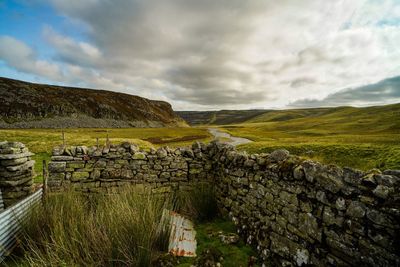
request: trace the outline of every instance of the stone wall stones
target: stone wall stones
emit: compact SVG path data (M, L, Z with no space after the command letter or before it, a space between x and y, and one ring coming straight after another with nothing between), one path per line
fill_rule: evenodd
M0 188L5 207L9 206L30 194L33 190L33 183L34 171L33 167L35 162L30 157L34 155L28 151L25 145L19 142L10 142L4 141L0 143Z
M197 181L206 181L215 183L219 205L222 211L231 218L246 241L256 247L263 262L270 266L301 266L305 265L326 266L400 266L400 224L400 171L394 170L382 172L375 170L366 172L330 165L326 165L292 156L285 150L279 150L270 154L250 155L244 152L239 152L229 145L213 142L207 145L196 143L190 148L179 148L174 150L162 148L148 152L141 151L134 145L126 143L121 145L102 148L71 147L55 148L49 168L50 175L49 186L54 190L67 187L72 187L85 192L113 192L120 186L127 184L147 184L162 192L168 192L174 188L190 186Z
M214 169L219 172L215 175L220 206L231 218L238 227L239 231L249 244L253 244L259 252L265 263L275 266L300 266L304 265L327 266L400 266L400 178L399 171L386 171L382 173L378 170L363 172L347 168L341 168L331 165L326 165L292 156L286 150L279 150L270 154L252 155L235 151L232 147L214 145L208 157L216 159Z
M116 192L120 186L128 184L140 184L152 186L157 190L161 192L167 192L179 188L187 187L192 182L197 182L214 178L208 171L212 164L206 164L199 147L195 144L193 149L185 148L172 149L166 148L161 148L157 150L143 151L133 144L124 143L120 145L112 145L108 147L91 147L79 146L57 147L53 150L53 155L48 166L49 172L49 179L48 184L51 190L59 190L65 188L73 188L80 191L87 192L103 192L107 193Z

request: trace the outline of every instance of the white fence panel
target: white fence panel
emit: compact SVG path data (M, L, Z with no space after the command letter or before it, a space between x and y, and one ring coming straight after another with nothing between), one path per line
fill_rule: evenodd
M0 212L4 210L4 205L2 197L2 193L0 189Z
M17 243L18 237L21 231L21 223L26 219L30 209L34 206L39 204L42 198L43 190L41 187L38 191L15 204L11 206L0 212L0 262L2 262L6 256L10 254L10 253Z

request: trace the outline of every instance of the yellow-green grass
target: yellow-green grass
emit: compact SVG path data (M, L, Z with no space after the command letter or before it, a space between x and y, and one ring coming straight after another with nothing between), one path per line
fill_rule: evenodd
M226 244L222 242L218 236L218 233L222 233L227 234L236 232L236 227L232 222L219 218L212 221L199 224L194 227L197 232L196 238L198 243L196 254L199 256L207 250L214 249L218 250L222 255L222 266L235 266L242 267L249 266L250 258L257 256L255 250L250 246L245 244L244 240L239 240L239 242L235 244ZM178 267L188 267L193 266L197 258L182 258ZM254 264L256 265L250 265L255 267L260 265Z
M195 221L196 237L198 244L196 252L199 257L207 250L216 249L223 257L222 266L247 266L251 257L256 255L255 251L241 240L235 244L224 244L219 237L220 231L225 234L237 232L234 224L226 219L219 217L214 189L210 184L200 184L187 193L177 191L173 194L156 194L148 187L127 187L118 194L108 195L87 195L72 191L57 193L50 193L43 205L33 209L28 220L23 224L23 228L19 252L8 258L4 266L159 266L157 258L167 252L169 229L167 220L162 216L164 209L173 210ZM197 258L179 258L180 266L190 266L198 260Z
M173 202L170 195L153 194L150 188L127 187L120 194L108 195L85 195L74 192L65 192L58 194L50 194L43 206L33 210L29 219L23 225L23 232L21 243L22 255L15 255L8 260L10 266L145 266L149 266L154 259L162 251L166 251L168 243L169 229L166 221L162 216L164 209L173 210Z
M361 109L349 107L342 107L330 109L289 110L268 112L241 124L221 126L221 129L233 135L247 138L255 142L239 146L239 149L246 150L251 153L268 152L278 148L285 148L295 154L324 162L366 170L371 168L390 169L400 169L400 104L377 107L372 107Z
M320 161L329 164L336 164L343 167L349 167L367 170L372 168L387 169L400 169L400 134L390 131L378 133L364 131L362 132L355 128L346 132L339 132L333 126L329 126L325 129L315 129L293 130L287 122L285 131L281 129L277 122L270 122L266 123L250 123L239 125L236 127L228 126L221 128L235 136L245 137L255 142L239 146L239 149L248 151L250 153L270 152L276 149L284 148L294 154Z
M199 137L198 141L207 141L211 140L211 136L205 128L192 128L184 127L182 128L135 128L113 129L87 128L73 129L64 129L65 140L67 145L82 145L89 146L96 145L96 138L99 138L99 144L104 145L108 136L111 143L119 144L124 141L132 142L147 150L151 147L167 146L171 147L186 146L192 144L194 140L184 141L186 138L195 137ZM32 159L36 160L35 170L37 174L36 182L42 181L42 161L50 159L52 148L62 144L62 129L0 129L0 140L17 141L24 143L35 155ZM159 138L163 140L163 144L153 144L144 140L150 138ZM182 138L183 141L174 141L178 138Z

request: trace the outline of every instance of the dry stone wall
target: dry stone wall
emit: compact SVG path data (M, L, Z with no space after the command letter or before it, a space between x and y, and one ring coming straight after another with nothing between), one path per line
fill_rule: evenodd
M400 171L386 171L382 173L377 170L366 172L326 165L292 156L286 150L279 150L269 154L249 155L244 152L238 152L231 146L213 142L207 145L196 143L190 148L181 148L174 150L164 148L147 152L139 151L137 147L128 143L104 148L68 147L55 149L49 168L50 174L49 185L54 189L72 186L77 189L88 192L113 192L120 186L127 184L148 184L163 192L168 192L173 188L191 186L194 181L207 181L215 183L220 209L233 220L242 236L258 250L260 257L266 266L400 266L400 225Z
M6 208L24 198L32 192L33 192L33 184L34 170L33 168L35 161L30 158L34 155L25 146L25 145L19 142L10 142L4 141L0 143L0 190L1 190L5 208Z
M154 190L161 192L169 192L175 189L187 187L193 182L199 182L214 178L209 172L211 168L211 164L206 162L201 153L201 148L180 148L176 149L162 148L155 150L153 149L148 152L139 150L137 146L127 143L120 145L112 145L105 147L94 147L88 148L84 146L78 146L58 147L53 150L53 155L48 167L49 171L49 178L48 185L53 190L59 190L65 188L73 188L80 191L87 192L104 192L108 193L117 192L118 188L127 184L148 185L154 187Z
M270 154L254 155L239 153L230 147L215 145L209 157L216 158L218 174L216 175L219 199L221 206L237 225L239 230L249 243L255 245L262 258L273 266L300 266L304 265L323 266L400 266L399 236L400 206L399 191L400 171L388 171L381 173L377 170L366 172L324 165L292 156L285 150L279 150Z

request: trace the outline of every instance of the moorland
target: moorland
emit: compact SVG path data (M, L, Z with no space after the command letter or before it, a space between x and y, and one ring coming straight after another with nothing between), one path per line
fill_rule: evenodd
M240 124L234 121L230 124L207 124L190 127L166 128L124 128L120 129L100 128L35 129L0 129L1 140L18 141L25 143L35 155L37 174L41 173L43 159L48 160L53 147L63 143L62 136L64 132L66 145L97 145L97 137L101 145L106 142L107 136L111 142L118 143L125 141L133 142L146 149L163 146L175 147L191 145L194 141L208 142L214 139L208 130L211 126L235 136L247 138L254 142L238 146L238 149L253 153L267 153L279 148L285 148L293 154L331 164L365 170L375 168L382 169L400 169L400 104L362 108L348 107L302 109L282 110L265 112L242 122L244 116L240 116ZM42 178L39 174L38 181Z

